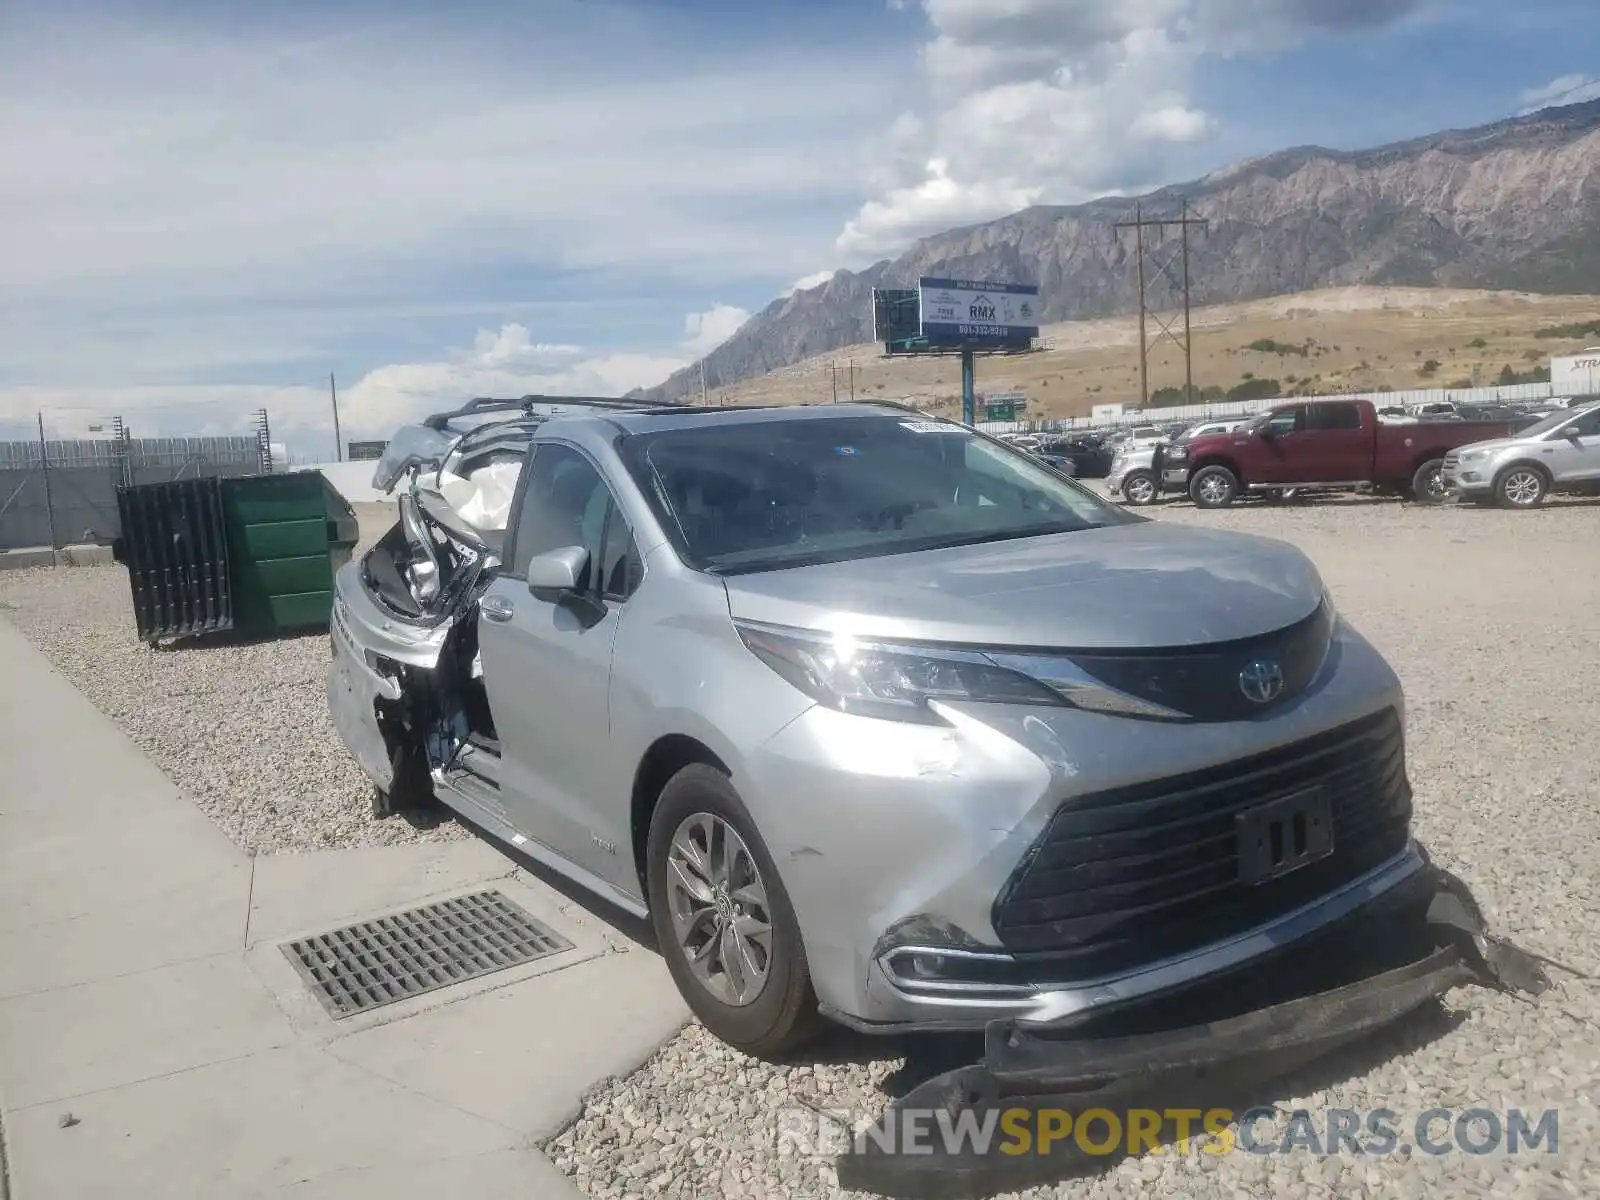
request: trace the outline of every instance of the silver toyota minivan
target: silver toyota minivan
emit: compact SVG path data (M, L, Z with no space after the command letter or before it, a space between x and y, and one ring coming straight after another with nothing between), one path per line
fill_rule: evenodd
M401 432L375 479L400 493L397 526L337 575L329 703L342 737L376 784L380 808L435 799L626 911L652 919L666 962L693 1011L721 1038L755 1053L775 1053L804 1039L819 1014L867 1031L979 1028L999 1017L1053 1025L1183 989L1350 919L1423 867L1411 833L1401 687L1381 656L1337 612L1310 560L1276 540L1153 522L1110 504L1025 454L963 426L887 405L704 409L613 402L473 404Z

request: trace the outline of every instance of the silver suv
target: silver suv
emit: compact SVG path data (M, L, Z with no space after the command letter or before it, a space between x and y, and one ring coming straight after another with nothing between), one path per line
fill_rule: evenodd
M1443 462L1442 481L1448 492L1468 499L1493 502L1507 508L1524 509L1539 506L1550 493L1563 491L1600 492L1600 401L1579 407L1560 409L1512 437L1465 445L1448 454Z
M1399 682L1376 650L1337 615L1313 564L1294 547L1262 538L1147 521L973 429L885 405L712 409L591 402L560 411L530 402L475 405L397 434L375 482L400 489L397 526L337 576L328 698L341 736L377 786L380 810L434 798L623 910L652 919L667 963L693 1011L721 1038L756 1053L775 1053L803 1039L818 1013L866 1031L981 1027L997 1017L1050 1026L1165 994L1238 967L1334 923L1377 920L1366 906L1417 874Z

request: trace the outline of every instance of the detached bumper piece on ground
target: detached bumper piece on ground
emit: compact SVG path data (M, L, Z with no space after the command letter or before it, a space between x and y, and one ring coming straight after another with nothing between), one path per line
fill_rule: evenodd
M1242 1113L1270 1097L1261 1086L1406 1017L1458 985L1471 984L1538 995L1550 985L1539 958L1487 934L1467 886L1444 870L1429 865L1412 882L1357 912L1338 927L1248 967L1128 1011L1048 1027L998 1020L986 1028L984 1060L930 1079L903 1097L837 1161L840 1187L892 1196L935 1198L987 1195L1107 1169L1124 1156L1126 1147L1088 1156L1075 1137L1061 1137L1045 1152L1001 1153L998 1135L981 1154L969 1138L954 1149L944 1144L941 1128L983 1127L989 1112L1058 1108L1074 1115L1101 1108L1126 1119L1129 1110L1219 1109ZM918 1152L906 1152L906 1120L925 1113ZM1165 1141L1178 1136L1173 1122L1158 1135Z

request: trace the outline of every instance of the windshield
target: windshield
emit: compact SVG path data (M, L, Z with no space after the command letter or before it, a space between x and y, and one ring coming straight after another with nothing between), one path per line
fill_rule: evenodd
M724 573L759 571L870 556L1089 529L1137 520L1028 456L953 423L885 415L702 425L626 438L618 450L685 562L698 569Z

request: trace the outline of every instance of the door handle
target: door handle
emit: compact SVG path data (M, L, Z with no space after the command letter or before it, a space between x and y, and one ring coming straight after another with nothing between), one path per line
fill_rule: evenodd
M505 622L510 620L514 613L514 608L510 601L502 597L494 596L486 596L480 602L480 612L487 619L497 622Z

